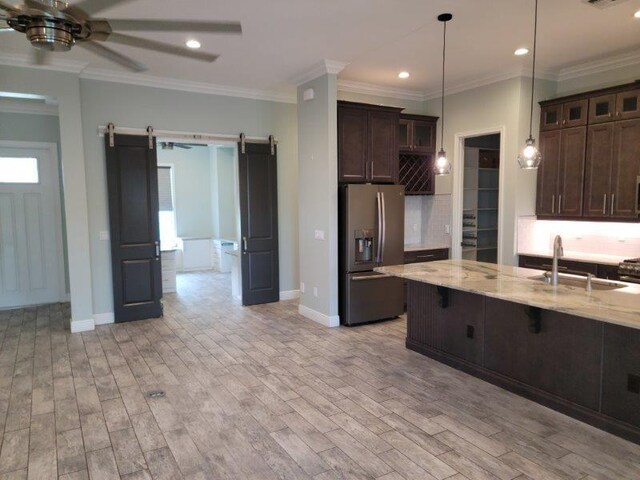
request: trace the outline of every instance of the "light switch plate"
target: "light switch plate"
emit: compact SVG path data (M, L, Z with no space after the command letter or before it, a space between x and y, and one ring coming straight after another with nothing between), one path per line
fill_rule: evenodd
M109 232L110 231L100 231L99 234L99 239L102 241L108 241L110 237Z
M317 240L324 240L325 238L325 232L322 230L315 230L314 237Z

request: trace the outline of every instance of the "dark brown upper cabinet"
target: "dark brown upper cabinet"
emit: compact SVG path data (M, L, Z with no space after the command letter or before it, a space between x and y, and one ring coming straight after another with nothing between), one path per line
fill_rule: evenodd
M614 120L616 105L616 94L609 94L605 95L594 97L589 100L589 124L595 124L599 123L610 122Z
M596 219L602 220L638 221L640 210L640 89L637 83L541 102L540 148L544 158L538 172L536 215L546 218Z
M580 216L582 212L583 181L586 140L586 127L575 127L561 130L542 132L540 136L541 151L543 155L543 161L538 173L537 215L542 216L569 217Z
M640 88L617 94L616 103L616 118L622 120L627 119L640 118Z
M430 154L435 152L436 144L436 137L437 117L410 115L400 115L398 134L399 138L399 150L404 153L421 154Z
M398 134L399 114L402 109L349 102L338 101L338 175L340 183L397 183L398 177Z

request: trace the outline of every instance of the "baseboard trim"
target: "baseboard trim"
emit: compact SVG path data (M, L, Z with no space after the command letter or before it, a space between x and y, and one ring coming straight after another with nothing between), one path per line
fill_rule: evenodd
M70 327L71 333L79 333L83 332L92 331L95 329L95 322L93 318L89 319L83 320L71 320Z
M288 300L293 300L298 299L300 295L300 291L298 290L291 290L287 291L280 291L280 299L281 301Z
M298 310L299 314L315 322L330 328L337 327L341 324L340 323L339 316L329 316L317 311L310 308L304 305L299 305Z
M114 313L112 312L105 312L107 313L102 313L94 314L94 321L95 325L99 325L112 324L114 323Z

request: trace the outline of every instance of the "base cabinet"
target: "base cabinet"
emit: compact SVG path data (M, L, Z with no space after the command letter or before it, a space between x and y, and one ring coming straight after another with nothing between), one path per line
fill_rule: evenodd
M410 280L407 316L407 348L416 351L614 434L640 444L640 330L624 327L474 294Z
M593 410L599 409L600 374L602 354L602 326L599 322L495 299L486 298L485 348L484 367Z
M604 355L602 401L602 412L609 416L634 425L640 428L640 331L614 325L604 325Z

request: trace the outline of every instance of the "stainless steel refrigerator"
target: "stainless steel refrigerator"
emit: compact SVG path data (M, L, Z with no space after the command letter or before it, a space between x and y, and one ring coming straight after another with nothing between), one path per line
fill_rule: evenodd
M340 215L339 232L340 252L340 315L341 323L349 326L395 317L402 314L404 310L404 289L402 279L377 273L372 270L378 266L404 264L404 187L395 185L350 184L340 187L339 203Z

